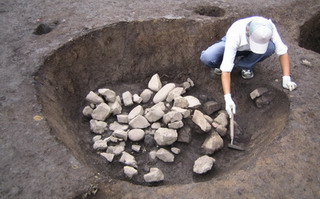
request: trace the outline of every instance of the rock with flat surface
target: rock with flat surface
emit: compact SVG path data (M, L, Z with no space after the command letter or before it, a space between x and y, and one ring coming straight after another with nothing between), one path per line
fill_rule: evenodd
M161 127L161 123L160 122L156 122L152 124L151 127L153 129L159 129Z
M191 113L190 114L190 110L181 108L179 107L172 107L171 110L174 111L178 112L182 114L183 118L188 118L189 117Z
M156 155L157 158L165 162L174 162L174 155L170 152L167 150L163 148L159 148L161 149L157 150Z
M156 103L164 101L167 97L170 91L174 89L175 88L175 84L173 83L169 83L167 84L160 89L155 95L153 99L153 101L156 105Z
M110 153L106 153L104 152L99 154L104 157L104 159L105 157L108 162L112 162L114 157L114 154Z
M215 163L215 159L206 155L202 156L195 161L193 168L193 172L197 173L198 174L202 174L207 172L212 169L213 164Z
M124 105L125 106L129 106L133 105L132 94L128 91L127 91L123 93L122 96L123 101Z
M155 122L161 119L165 113L160 109L154 109L156 110L152 110L148 112L145 116L146 119L150 122Z
M115 155L119 155L123 152L125 148L124 146L119 144L120 145L113 146L109 146L107 149L107 153L110 153Z
M85 106L82 112L83 115L87 117L91 117L92 111L93 113L93 109L89 106Z
M209 115L210 115L215 112L220 110L221 109L221 105L218 103L214 101L209 101L205 103L204 104L203 109L206 114Z
M133 101L136 103L140 104L142 101L144 99L137 94L134 94L133 97Z
M172 147L171 150L174 154L178 154L182 151L180 149L176 147Z
M200 127L202 131L206 132L210 131L212 127L211 126L208 122L204 116L204 115L201 111L197 110L196 111L195 109L194 114L192 118L192 121Z
M176 97L181 96L184 92L184 88L180 87L177 87L175 88L171 91L169 93L166 99L166 102L172 102Z
M121 114L122 110L122 106L121 105L118 101L114 101L113 103L109 103L109 105L111 109L113 115L116 115Z
M189 106L188 104L188 108L197 108L201 106L201 104L199 100L199 99L196 98L196 97L189 95L190 96L186 96L183 98L187 99Z
M180 130L179 128L178 134L178 138L177 140L178 142L189 143L191 142L191 128L189 126L186 126L182 127Z
M128 119L128 115L123 114L121 115L117 115L117 119L118 123L127 124L128 124L129 120Z
M90 127L91 131L97 134L101 134L104 133L104 132L107 128L107 123L105 122L92 119L90 121Z
M215 122L224 127L226 127L228 124L228 114L226 112L222 111L214 120L214 122Z
M120 162L133 167L136 168L137 168L137 163L135 159L135 157L128 153L124 151L123 150L121 157L119 161Z
M189 103L187 99L185 97L179 96L175 98L174 97L174 102L173 107L185 108L189 107Z
M140 105L137 106L131 110L129 114L128 115L128 120L130 121L134 118L139 115L143 115L144 111L143 107Z
M157 92L158 91L162 88L162 84L160 78L158 74L154 74L151 78L148 84L148 88L152 90L153 91Z
M104 97L107 102L113 102L111 103L115 102L116 98L116 94L113 90L104 88L100 89L98 89L98 93Z
M126 141L128 137L128 133L125 131L121 129L119 130L115 130L112 134L112 136L122 139Z
M172 144L176 141L178 136L177 131L173 129L163 128L158 128L155 133L154 138L157 144L161 146L171 145Z
M89 102L95 104L99 104L104 102L103 98L98 95L92 91L90 91L87 95L85 99Z
M150 100L153 93L151 90L147 89L143 90L141 94L140 95L141 99L142 97L142 103L146 103L150 101L148 100Z
M151 168L149 173L145 174L144 176L144 180L147 182L159 182L164 180L164 175L160 169L156 168Z
M104 150L108 148L107 143L106 141L102 140L98 140L94 142L93 147L94 150Z
M215 131L213 130L210 135L204 142L201 147L204 150L205 154L212 154L216 151L222 148L223 146L223 140L219 134Z
M105 103L100 103L93 111L91 115L93 119L103 121L109 117L111 113L111 108Z
M181 113L176 111L169 111L169 112L163 115L163 121L166 125L167 124L172 122L181 121L183 117Z
M150 108L150 110L154 110L158 109L164 111L166 110L166 107L164 102L159 102L157 103Z
M150 126L150 124L146 118L141 115L139 115L137 116L129 122L129 124L132 128L137 129L141 129L146 128Z
M109 125L109 129L113 131L120 130L124 130L124 131L128 129L128 125L120 124L119 123L115 121L116 122L114 122Z
M168 123L168 127L171 129L179 129L183 127L184 125L182 121L175 121L177 122Z
M145 135L145 131L141 129L133 129L129 131L128 134L129 139L133 141L139 141L143 139Z
M133 176L138 174L138 172L134 167L128 166L124 166L124 172L127 177L131 179Z
M261 96L265 93L268 92L268 89L264 87L260 87L256 89L251 92L250 95L251 99L253 100Z
M132 145L131 148L133 151L138 152L140 151L141 147L140 145Z

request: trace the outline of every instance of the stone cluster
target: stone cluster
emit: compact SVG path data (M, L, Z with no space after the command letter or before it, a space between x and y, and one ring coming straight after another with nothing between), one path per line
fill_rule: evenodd
M226 135L228 122L227 113L221 110L215 119L208 116L220 110L221 107L219 103L213 101L209 101L202 105L199 99L190 95L185 95L188 89L194 86L194 82L189 78L183 84L168 83L163 85L158 74L153 75L148 84L148 88L144 89L140 94L132 94L129 90L120 95L108 88L102 88L95 92L91 90L85 98L90 104L83 108L83 115L90 118L90 129L94 133L93 142L93 149L109 162L113 162L115 156L120 156L119 162L124 164L123 172L129 179L138 174L138 167L144 165L138 165L135 157L135 153L144 152L148 152L151 159L166 162L174 162L175 156L182 152L176 147L171 147L170 151L163 147L169 147L176 142L190 143L192 130L189 126L185 126L183 122L184 118L190 118L203 132L209 134L201 147L205 156L199 158L194 164L194 172L200 174L210 171L215 161L215 160L207 155L211 155L223 147L223 139L220 137ZM158 168L151 168L149 172L143 175L146 182L156 182L164 180L164 173ZM128 142L132 143L131 150L135 152L130 153L126 147ZM145 151L150 146L157 146L157 150ZM199 111L201 107L203 112Z

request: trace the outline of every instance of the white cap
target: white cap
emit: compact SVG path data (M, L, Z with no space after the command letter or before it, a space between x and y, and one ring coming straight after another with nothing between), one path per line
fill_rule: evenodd
M248 24L249 36L249 42L250 50L255 53L258 54L263 54L267 51L268 45L273 33L272 21L267 19L260 17L253 20Z

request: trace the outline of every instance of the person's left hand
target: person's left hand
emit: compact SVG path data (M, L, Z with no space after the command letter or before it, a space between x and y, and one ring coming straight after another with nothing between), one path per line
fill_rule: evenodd
M295 82L291 81L291 77L289 76L283 76L282 79L282 84L283 88L285 88L289 90L290 91L291 91L297 88L297 84Z

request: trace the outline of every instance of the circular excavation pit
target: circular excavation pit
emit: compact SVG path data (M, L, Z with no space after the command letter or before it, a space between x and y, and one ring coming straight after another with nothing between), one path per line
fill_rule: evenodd
M281 133L287 121L289 110L289 101L283 92L269 85L267 80L258 80L246 81L239 78L239 74L234 71L232 90L237 107L237 114L235 118L241 129L242 134L236 135L235 142L246 148L244 152L231 150L226 146L230 141L228 136L224 137L224 147L212 155L216 162L212 170L202 175L194 174L192 170L194 161L202 155L201 145L207 137L207 133L200 133L199 128L189 119L184 120L185 125L189 125L192 130L192 140L189 144L176 142L172 145L181 149L180 154L176 155L174 163L167 163L160 161L149 161L148 152L140 153L137 158L139 174L130 179L126 178L123 172L123 164L118 161L120 157L116 157L113 162L109 163L93 150L93 134L90 130L89 119L83 116L82 111L87 104L85 98L89 91L96 91L100 88L108 88L113 90L119 95L126 91L139 94L146 88L152 75L158 73L163 84L172 82L180 84L190 77L196 85L186 93L199 98L202 104L207 100L214 100L224 105L220 79L210 79L209 70L200 63L199 58L200 52L213 42L221 38L230 24L229 20L217 20L209 22L198 22L184 19L174 20L160 19L140 22L123 22L115 24L93 31L66 44L47 58L37 75L37 89L39 99L43 107L43 111L54 135L70 149L77 159L108 178L128 181L135 184L148 185L154 185L144 182L143 177L153 167L159 167L164 174L164 181L155 185L183 184L212 180L225 174L254 164L256 158L262 150L266 150L269 144ZM250 98L250 92L259 87L268 88L271 102L261 108L257 108L255 104ZM125 150L133 154L131 147L134 142L128 142ZM141 140L138 144L147 150L151 150ZM268 68L261 67L260 73L267 72ZM213 119L218 113L210 115ZM142 106L152 106L148 104Z

